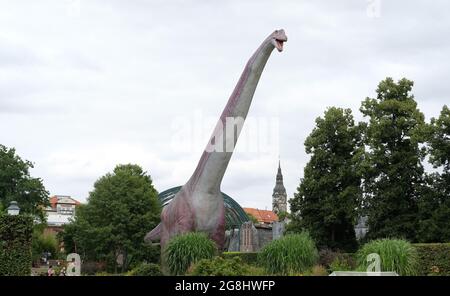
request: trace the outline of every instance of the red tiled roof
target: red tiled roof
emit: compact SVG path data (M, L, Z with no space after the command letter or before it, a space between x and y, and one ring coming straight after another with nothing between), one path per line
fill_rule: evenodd
M56 206L58 202L58 196L51 196L49 200L50 204L53 209L56 209ZM81 203L73 198L71 197L69 198L73 200L74 202L75 200L75 205L80 205Z
M278 221L278 217L277 214L272 211L268 210L263 210L252 208L243 208L244 210L247 214L251 214L253 216L261 223L270 223Z

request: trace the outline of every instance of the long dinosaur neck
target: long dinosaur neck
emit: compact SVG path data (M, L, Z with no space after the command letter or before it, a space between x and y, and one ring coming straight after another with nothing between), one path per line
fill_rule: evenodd
M240 78L223 111L205 150L202 155L196 169L186 185L187 185L205 192L215 192L220 190L220 185L226 169L231 157L243 123L247 115L259 80L268 59L274 48L268 37L256 51L249 60Z

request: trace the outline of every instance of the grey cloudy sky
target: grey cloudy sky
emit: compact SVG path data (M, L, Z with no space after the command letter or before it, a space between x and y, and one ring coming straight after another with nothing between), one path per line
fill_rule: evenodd
M450 1L387 1L383 0L311 1L205 1L132 1L54 0L50 1L0 1L0 143L17 149L19 155L34 162L33 175L41 177L51 194L66 194L85 201L97 178L110 171L119 163L139 163L150 173L159 192L184 183L193 171L214 125L235 85L246 62L265 37L275 29L284 28L289 39L283 53L273 52L260 81L249 115L255 122L251 135L266 134L259 140L256 152L242 146L242 136L222 183L222 189L244 206L270 209L278 158L280 154L288 195L292 198L308 158L304 150L303 142L314 126L314 121L328 106L351 107L357 120L361 118L358 108L365 97L374 95L378 82L388 76L398 79L405 77L415 81L414 94L427 119L438 115L443 105L449 102L450 50ZM175 144L182 128L196 136L192 141Z

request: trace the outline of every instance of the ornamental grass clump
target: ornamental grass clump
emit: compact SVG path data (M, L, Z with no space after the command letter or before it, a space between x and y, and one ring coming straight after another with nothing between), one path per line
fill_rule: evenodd
M258 260L261 266L265 268L268 273L273 274L286 275L302 273L311 269L317 262L319 257L317 249L313 240L307 232L301 232L303 233L289 235L285 236L270 243L263 248L258 256Z
M215 243L211 240L203 233L188 233L173 237L168 244L165 253L167 265L169 272L173 275L184 275L190 266L196 263L202 259L210 259L216 254L217 250Z
M370 254L375 253L380 256L380 265L381 271L392 271L396 272L400 275L417 275L418 267L418 256L417 251L412 244L405 240L397 239L378 239L370 242L364 245L357 253L356 257L359 270L367 270L367 267L372 263L367 261L367 256Z

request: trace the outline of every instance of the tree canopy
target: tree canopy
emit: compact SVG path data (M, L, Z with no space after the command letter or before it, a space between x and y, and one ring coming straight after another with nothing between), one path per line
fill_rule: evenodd
M450 109L445 104L438 119L432 117L430 126L432 131L431 136L429 140L429 146L430 162L436 167L442 167L444 174L450 174Z
M425 127L424 116L417 107L417 103L411 93L413 82L404 78L395 83L390 77L378 83L377 98L368 98L362 102L360 110L369 121L366 127L364 140L368 148L362 163L362 170L364 174L364 208L368 217L368 238L393 237L404 238L411 240L416 240L417 214L417 206L423 181L424 168L421 162L425 154L418 144L424 143L424 135Z
M312 155L304 170L304 176L301 181L294 198L290 200L293 223L289 230L307 229L318 245L335 249L354 250L357 246L353 226L357 217L356 209L361 196L360 185L361 180L357 173L357 164L362 152L360 144L361 140L359 127L355 125L351 110L332 107L327 110L323 117L316 118L316 126L305 142L306 152Z
M30 171L33 167L33 164L29 161L21 159L16 153L15 148L8 148L0 143L0 208L6 209L11 201L17 201L22 213L30 214L43 220L45 220L44 209L48 204L49 200L48 194L40 178L34 178L30 176Z
M450 109L446 106L444 106L438 118L432 118L429 127L428 140L429 162L439 171L426 175L426 187L423 188L422 197L419 203L419 211L418 240L422 242L446 242L450 241L450 167Z
M94 185L94 190L90 193L87 204L77 208L75 221L65 226L63 237L67 250L79 253L84 260L96 260L106 262L110 268L117 269L118 262L122 261L121 267L123 272L136 263L157 260L158 256L154 247L144 244L144 235L159 223L160 207L157 197L157 192L153 186L151 177L137 165L117 165L113 172L99 178Z
M417 242L449 242L450 235L450 109L445 105L438 118L434 118L427 124L412 93L414 82L404 78L396 82L391 78L387 78L378 84L375 98L367 98L362 102L360 110L365 120L355 125L350 109L328 108L323 117L316 118L316 126L305 142L305 150L311 157L304 170L304 176L301 180L293 199L290 200L292 221L288 226L288 231L308 230L319 245L334 248L348 249L354 245L354 226L359 216L367 216L368 232L365 239L402 238ZM427 155L435 170L426 171L423 166Z

